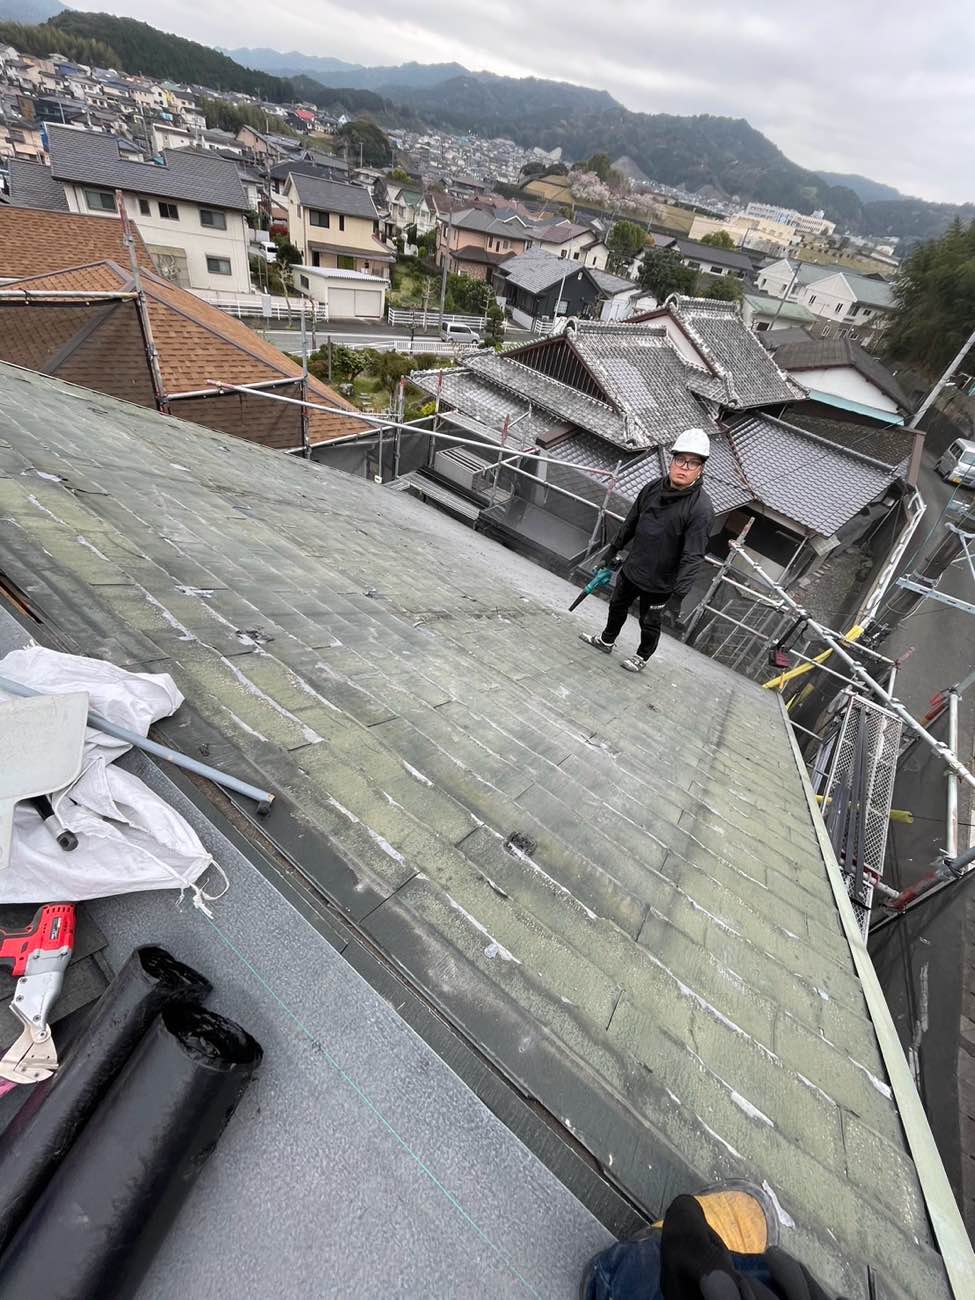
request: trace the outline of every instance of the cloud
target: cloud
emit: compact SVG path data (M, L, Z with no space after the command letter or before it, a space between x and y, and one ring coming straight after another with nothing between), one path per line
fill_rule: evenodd
M810 6L781 5L780 0L755 0L747 9L707 0L606 0L595 6L588 0L413 0L407 8L367 0L278 0L271 11L257 0L211 0L205 7L182 0L109 0L96 8L138 18L205 43L226 47L266 46L370 64L453 61L504 75L549 77L608 90L628 108L650 112L707 113L746 118L797 163L815 169L858 172L923 197L955 202L975 197L975 165L969 152L967 127L975 102L975 68L969 55L975 38L975 6L953 0L918 7L903 0L821 0Z

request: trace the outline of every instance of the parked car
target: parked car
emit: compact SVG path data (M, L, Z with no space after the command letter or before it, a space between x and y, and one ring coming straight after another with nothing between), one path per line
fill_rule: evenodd
M975 487L975 442L967 439L955 439L936 463L936 469L943 478L956 485Z
M480 346L481 338L477 331L467 325L451 322L442 322L440 339L445 342L474 347Z
M258 238L251 241L250 246L250 253L255 256L262 257L267 263L272 264L276 262L277 256L277 249L274 241L269 238Z

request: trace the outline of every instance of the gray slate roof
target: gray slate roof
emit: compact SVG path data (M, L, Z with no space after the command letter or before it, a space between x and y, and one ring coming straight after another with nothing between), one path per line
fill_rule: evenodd
M876 463L851 450L815 437L806 432L766 416L748 417L731 427L728 435L740 465L757 498L771 508L826 538L853 518L858 511L883 493L898 476L894 468Z
M532 249L506 260L503 264L503 273L506 282L511 283L531 293L538 293L560 283L564 277L570 277L583 270L578 262L558 257L541 249Z
M737 304L707 299L677 297L671 301L671 308L705 358L726 382L727 395L722 404L738 410L805 397L804 389L785 375L772 359L755 334L744 326Z
M506 222L498 219L491 210L478 208L472 208L454 213L451 224L456 228L483 232L526 241L534 236L532 224L524 225L520 218L512 218Z
M291 171L291 182L301 203L306 207L374 220L379 217L370 189L360 185L325 179L319 176L306 175L298 171Z
M45 164L15 159L10 159L9 167L10 201L14 206L37 209L59 211L70 211L63 186L54 179L50 168Z
M867 1264L877 1270L880 1293L946 1300L946 1285L836 904L778 698L667 637L638 685L576 639L602 622L598 601L566 614L575 589L399 492L12 367L0 366L0 567L73 650L173 674L188 701L160 738L194 752L205 742L218 765L269 784L283 796L260 830L286 849L307 885L509 1081L593 1155L594 1164L653 1216L679 1191L734 1177L768 1183L782 1208L783 1244L806 1260L832 1292L868 1300Z
M857 342L847 337L818 339L788 340L781 343L774 337L779 331L766 331L762 340L766 348L774 352L776 363L782 370L791 372L834 367L851 367L897 404L902 413L910 409L909 402L893 375L878 359L872 356Z
M709 245L678 237L674 240L680 256L705 261L750 275L753 269L752 259L742 252Z
M904 472L913 446L913 433L903 427L884 426L871 422L867 424L833 418L806 403L798 403L788 409L787 416L788 423L843 447L847 448Z
M208 152L188 152L180 149L163 151L164 165L136 162L120 158L118 143L113 136L82 131L55 125L48 127L52 175L59 180L209 204L214 207L247 210L248 203L234 163Z
M635 282L594 267L586 267L587 272L594 280L602 292L612 295L636 288Z

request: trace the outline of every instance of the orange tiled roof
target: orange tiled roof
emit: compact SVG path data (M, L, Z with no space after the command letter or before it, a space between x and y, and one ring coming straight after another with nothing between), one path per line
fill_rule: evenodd
M253 384L284 376L302 377L301 367L243 323L151 272L141 278L148 301L150 321L165 391L172 394L210 387L211 380L235 384ZM107 291L131 287L131 276L114 260L20 280L7 288ZM365 430L364 422L325 412L309 413L309 442L315 444ZM312 376L308 383L310 400L353 411L357 408ZM98 387L96 374L92 376L92 387Z
M0 280L42 275L108 259L128 268L129 254L122 240L121 222L117 218L31 209L0 205ZM139 233L133 228L140 267L148 271L156 270Z

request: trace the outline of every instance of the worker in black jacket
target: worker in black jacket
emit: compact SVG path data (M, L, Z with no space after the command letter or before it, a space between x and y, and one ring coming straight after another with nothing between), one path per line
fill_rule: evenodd
M701 483L710 448L709 438L701 428L691 428L682 433L673 444L668 475L643 487L611 545L611 553L630 548L625 560L617 553L609 563L620 568L610 603L606 627L601 635L582 634L582 640L610 655L632 604L638 599L641 639L636 654L621 664L630 672L642 672L658 645L664 609L668 607L678 616L681 602L693 584L704 558L715 511Z

